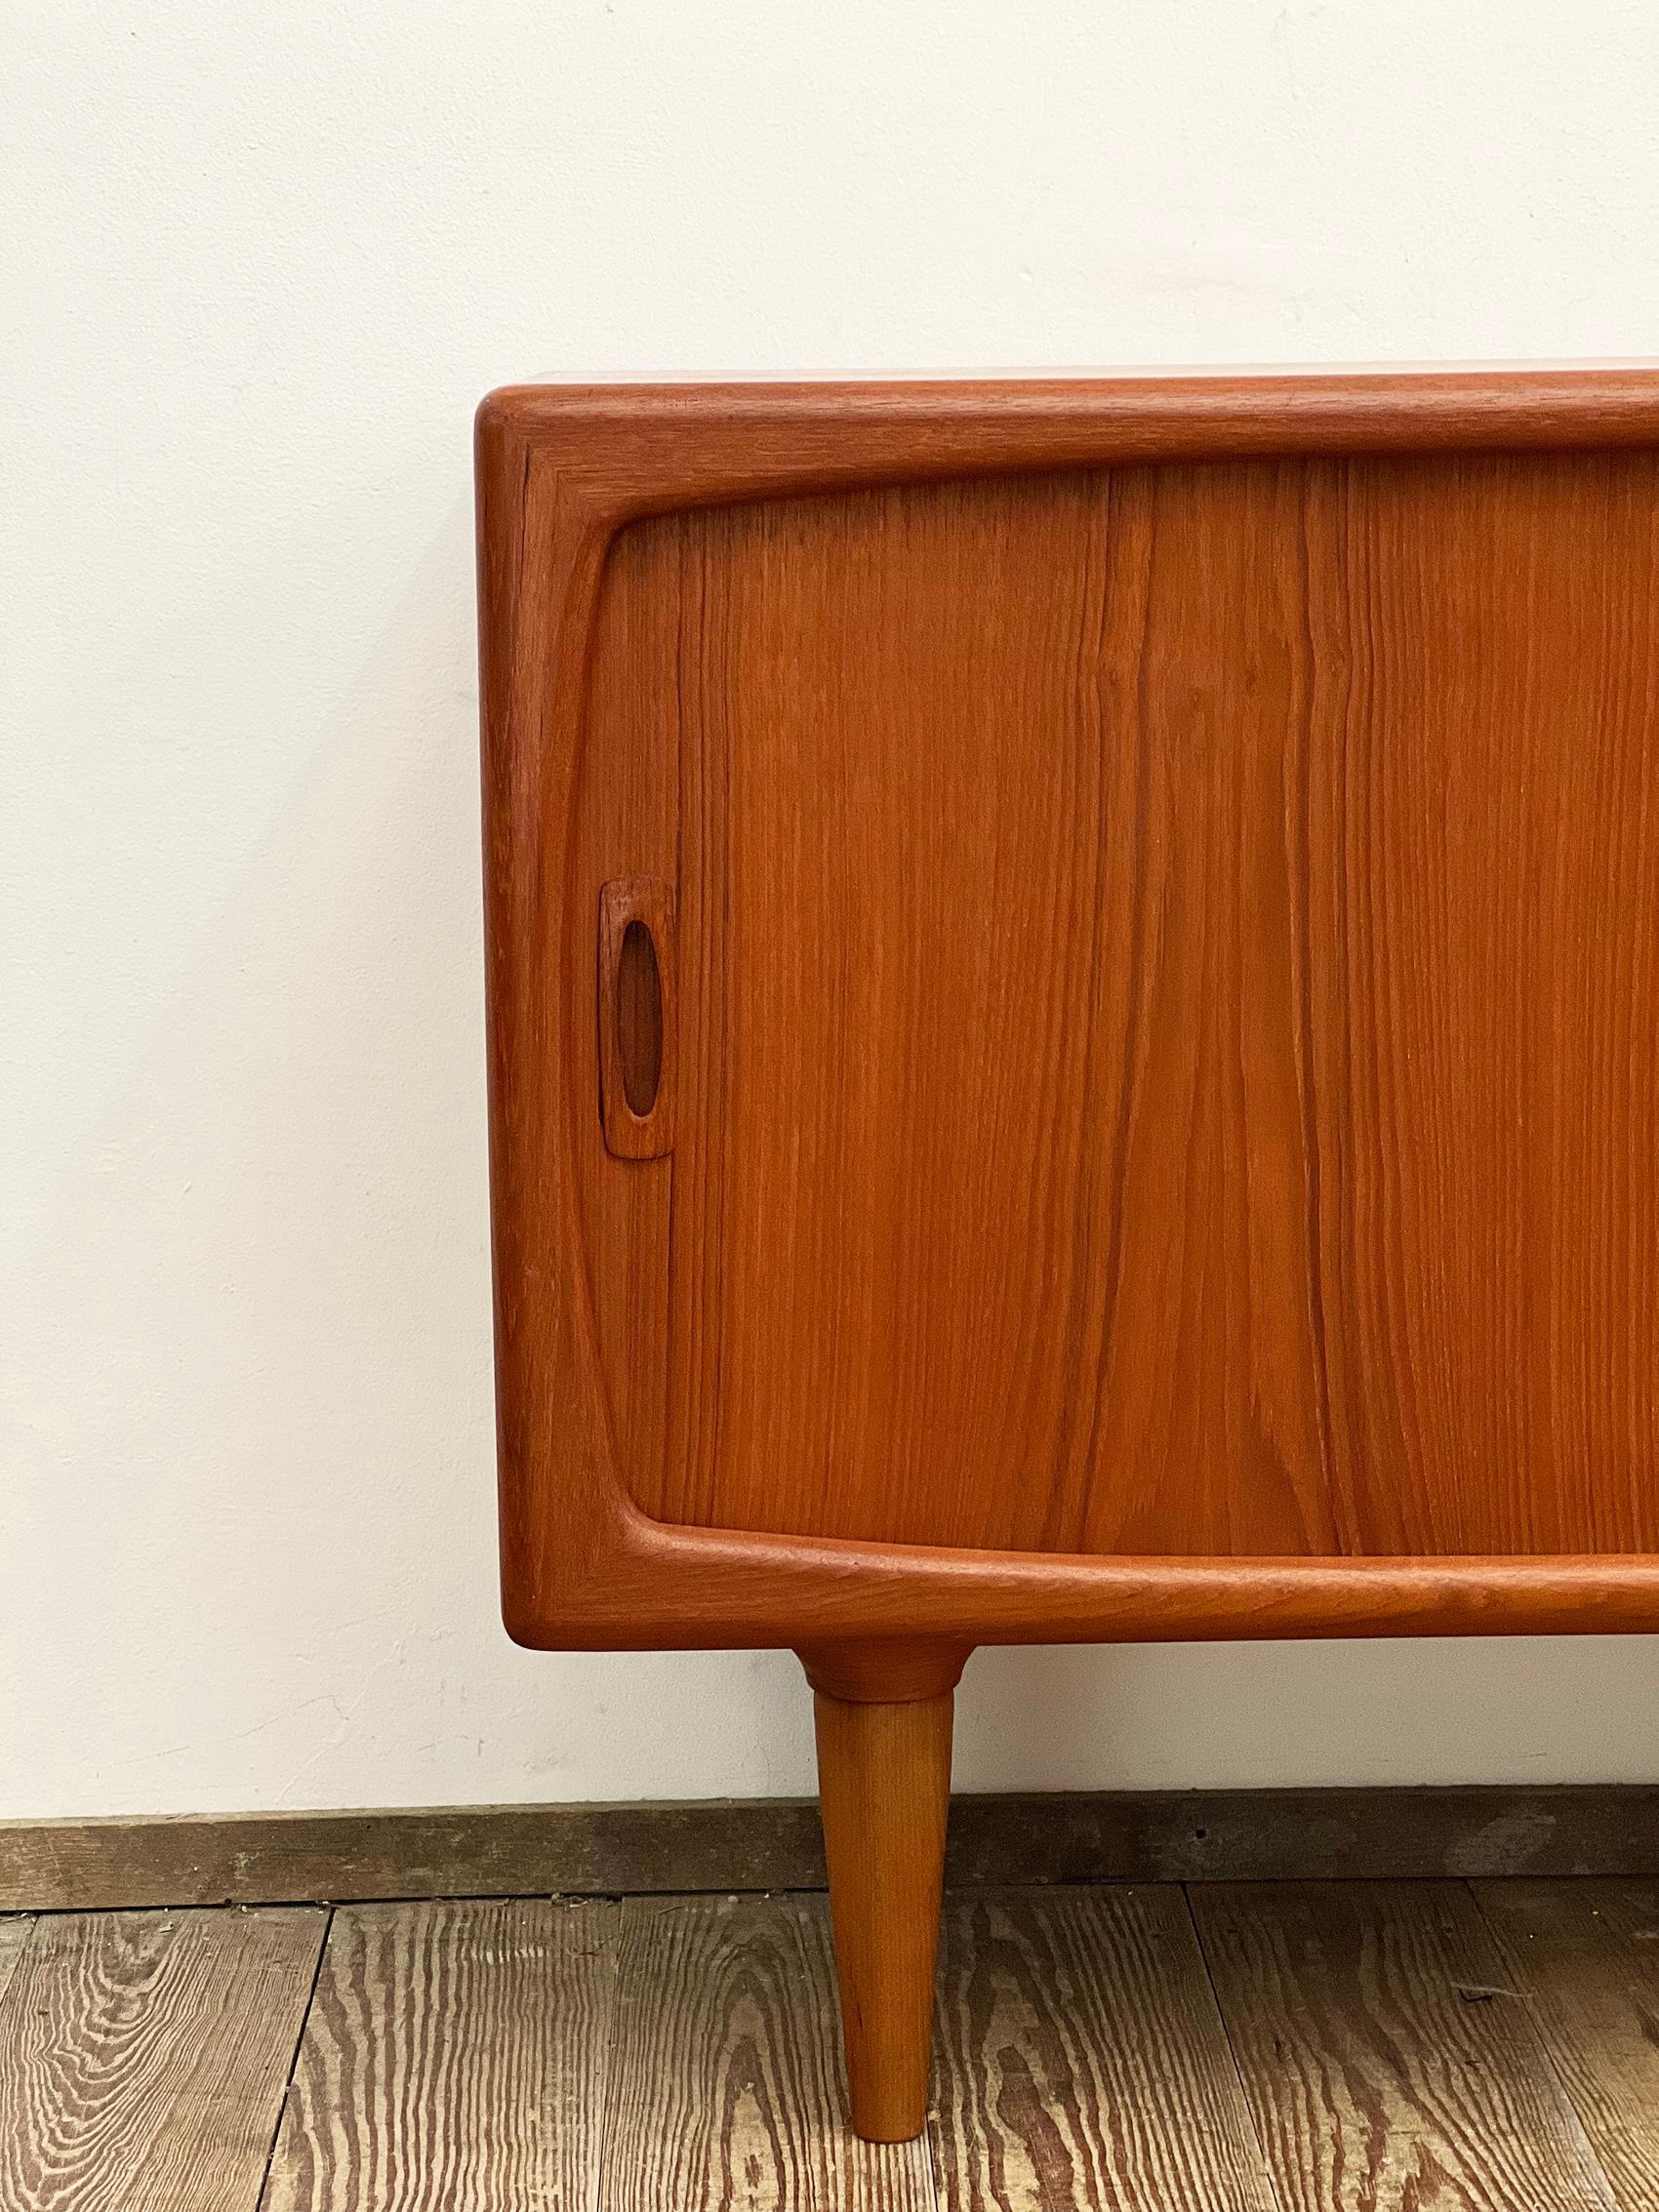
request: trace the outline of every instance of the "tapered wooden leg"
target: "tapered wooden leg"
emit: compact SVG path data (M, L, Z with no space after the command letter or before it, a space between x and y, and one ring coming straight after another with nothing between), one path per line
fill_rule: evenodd
M881 1700L863 1693L881 1682L878 1669L862 1670L850 1683L806 1658L814 1684L819 1783L853 2129L874 2141L903 2141L920 2132L927 2116L933 2004L951 1767L954 1682L962 1657L953 1653L932 1669L951 1685L917 1697L915 1675L897 1681L898 1698Z

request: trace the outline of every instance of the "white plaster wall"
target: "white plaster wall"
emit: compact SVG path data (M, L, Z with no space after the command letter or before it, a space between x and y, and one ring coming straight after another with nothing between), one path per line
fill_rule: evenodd
M545 374L896 372L953 367L1624 355L1654 350L1659 323L1659 17L1638 0L1066 0L712 5L709 0L476 0L471 7L339 0L11 0L0 101L5 491L0 503L0 875L6 1001L0 1012L0 1814L796 1791L810 1782L805 1696L784 1657L533 1658L506 1644L494 1595L468 446L471 407L492 382ZM966 1787L1659 1776L1659 1646L1623 1642L987 1654L967 1676L958 1766Z

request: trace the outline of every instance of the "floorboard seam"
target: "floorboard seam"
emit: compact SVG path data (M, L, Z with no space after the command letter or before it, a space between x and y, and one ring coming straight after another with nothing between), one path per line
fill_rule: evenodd
M302 2013L277 2106L277 2110L265 2154L258 2192L252 2212L264 2212L275 2157L295 2082L296 2075L331 1938L337 1909L328 1905L314 1964L311 1982Z
M1287 2212L1286 2201L1281 2192L1256 2119L1243 2071L1234 2042L1233 2027L1219 1990L1204 1943L1201 1925L1193 1908L1189 1883L1184 1882L1179 1885L1184 1906L1223 2034L1230 2062L1233 2066L1242 2110L1249 2122L1252 2139L1256 2144L1258 2162L1270 2204L1278 2212Z
M1517 1985L1512 1993L1520 2000L1540 2058L1560 2098L1564 2114L1569 2117L1592 2168L1601 2184L1608 2205L1617 2212L1624 2202L1600 2159L1568 2082L1558 2068L1548 2035L1543 2033L1534 1997L1522 1975L1517 1974L1509 1941L1484 1911L1478 1885L1466 1877L1462 1884L1508 1978Z
M613 1914L613 1940L615 1948L615 1967L611 1978L600 2077L595 2088L598 2118L592 2167L593 2180L587 2212L603 2212L607 2191L607 2161L612 2120L611 2096L617 2042L622 2028L625 1997L624 1973L627 1952L629 1897L621 1895L609 1901Z

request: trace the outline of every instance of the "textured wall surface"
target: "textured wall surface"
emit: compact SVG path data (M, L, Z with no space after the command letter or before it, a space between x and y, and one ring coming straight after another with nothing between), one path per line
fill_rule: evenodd
M0 135L7 494L0 505L0 1815L801 1790L811 1779L807 1699L785 1657L532 1658L506 1644L494 1593L469 480L470 410L491 383L541 375L896 373L927 369L1606 356L1651 351L1659 326L1659 18L1638 3L1234 0L719 7L694 0L327 6L24 0L10 13ZM1630 1642L985 1654L966 1677L957 1764L965 1787L1659 1777L1659 1645Z

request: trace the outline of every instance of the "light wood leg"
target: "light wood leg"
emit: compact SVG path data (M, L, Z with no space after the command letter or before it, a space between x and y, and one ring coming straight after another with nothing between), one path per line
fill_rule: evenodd
M834 1694L809 1660L814 1684L819 1785L853 2128L873 2141L905 2141L921 2131L927 2116L933 2005L951 1753L953 1688L898 1702ZM962 1663L956 1654L948 1667L951 1683Z

